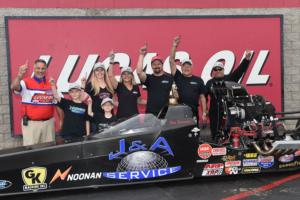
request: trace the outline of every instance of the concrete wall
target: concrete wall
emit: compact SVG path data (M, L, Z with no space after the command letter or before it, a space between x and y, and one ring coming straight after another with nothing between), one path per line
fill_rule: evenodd
M7 56L6 49L5 26L4 17L7 16L131 16L180 15L261 15L280 14L284 15L284 41L283 39L284 47L284 104L285 110L300 110L300 8L284 8L280 9L276 8L264 9L260 8L254 9L179 9L102 9L24 9L2 8L0 11L0 149L18 146L22 144L21 138L11 138L10 121L9 96L8 85ZM288 125L292 126L292 122Z

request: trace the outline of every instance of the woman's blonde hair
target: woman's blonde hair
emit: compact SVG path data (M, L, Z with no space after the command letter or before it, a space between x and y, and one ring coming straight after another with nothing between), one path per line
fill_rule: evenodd
M95 70L93 70L93 73L90 81L92 88L91 86L91 90L95 91L94 92L94 95L98 95L100 92L100 87L96 78L95 77ZM114 91L110 83L109 84L109 79L108 79L106 70L104 68L104 74L105 72L104 79L106 86L107 90L112 94L114 94Z

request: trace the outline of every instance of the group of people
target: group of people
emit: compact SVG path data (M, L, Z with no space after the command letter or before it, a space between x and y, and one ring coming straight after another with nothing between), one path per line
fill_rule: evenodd
M47 65L45 61L40 59L36 60L34 64L34 71L33 76L24 78L28 68L28 62L21 66L20 65L18 74L12 82L11 87L14 92L21 95L22 99L22 123L23 145L26 146L41 143L55 141L54 110L56 109L61 122L61 136L67 141L80 139L84 136L92 133L99 132L101 128L113 123L119 119L125 119L130 117L139 113L137 104L146 105L146 113L151 113L157 116L162 108L168 103L170 91L173 83L178 87L179 102L190 106L197 121L200 120L198 109L200 103L202 111L201 119L205 124L209 115L211 130L215 136L218 129L219 118L217 112L220 112L219 100L212 95L209 88L216 82L222 80L238 81L243 75L247 69L251 58L251 53L247 51L245 58L237 69L229 75L224 76L224 61L216 62L211 73L212 79L205 84L201 78L193 75L192 71L193 67L193 63L191 59L186 59L179 62L175 59L176 50L180 42L180 36L174 38L170 54L170 59L171 74L166 73L163 69L163 60L160 56L156 56L151 59L151 66L154 74L146 74L143 69L144 58L147 53L147 45L140 48L136 70L141 83L147 87L147 101L141 98L139 87L135 82L132 69L129 67L122 67L120 80L118 81L115 77L113 68L115 64L113 50L109 55L110 60L108 70L106 68L103 63L98 62L94 65L92 75L87 83L87 77L82 78L81 85L75 83L70 85L68 91L70 99L63 98L57 91L54 79L46 80L46 73ZM118 108L115 116L114 112L114 107L116 103L113 100L115 93L118 98ZM206 98L210 95L210 110L207 109L208 102ZM178 63L181 67L181 71L176 68Z

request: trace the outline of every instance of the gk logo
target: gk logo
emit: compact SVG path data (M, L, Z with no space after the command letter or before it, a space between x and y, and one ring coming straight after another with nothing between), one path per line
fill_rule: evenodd
M41 183L40 178L41 173L36 173L32 170L27 170L29 171L25 172L25 177L29 179L31 179L32 184L34 184Z
M26 191L33 190L33 191L47 188L47 184L45 182L47 175L47 169L43 167L31 167L22 170L22 174L23 182L26 184L23 186L23 190Z

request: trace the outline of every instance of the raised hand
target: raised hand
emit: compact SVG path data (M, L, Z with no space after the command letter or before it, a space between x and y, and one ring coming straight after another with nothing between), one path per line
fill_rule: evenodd
M180 36L176 36L173 41L173 46L176 47L179 45L181 38Z
M145 56L147 53L147 44L145 45L144 46L140 48L140 54Z
M50 77L49 82L51 86L55 86L55 81L53 77Z
M114 61L115 55L113 50L112 49L109 53L110 63L113 63Z
M246 55L245 56L246 60L250 61L249 60L251 59L252 55L252 51L246 50Z
M26 60L26 62L22 65L19 67L18 77L22 79L26 73L28 69L28 60Z

